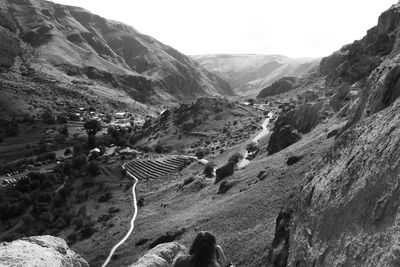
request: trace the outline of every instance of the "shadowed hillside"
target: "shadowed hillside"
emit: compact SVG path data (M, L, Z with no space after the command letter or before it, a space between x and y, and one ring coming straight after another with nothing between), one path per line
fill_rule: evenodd
M0 2L0 33L2 37L1 52L1 83L6 89L4 106L9 106L7 99L23 97L24 91L32 89L39 96L49 95L49 89L54 96L64 99L72 98L68 94L79 94L74 98L82 98L90 89L89 98L98 98L116 103L122 102L129 107L141 106L133 100L145 103L168 100L172 101L194 99L200 96L209 96L232 95L233 93L228 84L217 76L208 72L191 59L172 48L163 44L151 37L140 33L133 28L122 23L105 19L81 8L61 5L41 0L8 0ZM32 104L24 100L8 108L17 113L27 110ZM47 88L50 83L52 88Z

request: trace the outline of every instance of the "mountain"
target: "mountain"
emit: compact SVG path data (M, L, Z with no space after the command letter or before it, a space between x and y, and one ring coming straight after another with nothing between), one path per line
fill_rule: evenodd
M90 98L99 98L114 102L121 102L130 105L138 105L134 100L144 103L155 101L178 101L196 98L200 96L211 96L232 95L233 91L227 83L217 76L207 71L190 58L149 36L142 34L130 26L119 22L108 20L81 8L63 5L41 0L5 0L0 2L0 33L2 38L1 51L2 59L0 63L1 77L6 97L3 99L18 99L20 109L24 111L29 104L19 98L26 98L23 90L31 90L40 96L37 101L41 102L41 97L46 98L50 90L53 97L69 99L73 93L79 95L78 100L84 96ZM47 88L50 82L53 88ZM4 101L4 106L9 101ZM17 83L23 81L22 85Z
M273 83L275 81L285 76L300 76L306 73L318 65L320 59L312 59L308 58L300 59L294 59L279 55L238 54L216 54L214 55L198 55L192 56L199 64L211 72L216 74L228 82L236 93L242 95L249 95L256 94L262 89Z
M322 59L319 70L321 75L326 78L326 88L361 88L361 94L351 100L346 100L349 104L338 113L337 120L345 113L348 115L346 124L340 130L329 133L328 137L337 134L335 141L329 149L304 177L298 192L298 197L287 211L281 213L277 220L275 238L269 254L270 266L400 266L398 220L400 204L398 197L400 190L398 178L400 174L399 162L400 130L400 85L399 81L400 69L400 2L383 13L379 18L377 26L369 30L364 38L342 48L330 56Z

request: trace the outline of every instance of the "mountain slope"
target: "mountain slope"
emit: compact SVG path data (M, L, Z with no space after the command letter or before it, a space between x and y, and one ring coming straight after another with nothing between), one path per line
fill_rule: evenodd
M19 44L32 46L37 56L32 67L35 73L47 75L56 80L71 84L74 79L75 83L90 82L103 87L102 91L107 90L120 92L141 102L148 102L152 100L172 100L193 99L199 96L208 96L229 95L233 94L228 84L218 77L201 68L196 62L175 50L149 36L143 35L130 26L117 22L104 19L81 8L61 5L41 0L6 0L0 2L0 28L2 35L7 34ZM3 66L1 71L5 73L14 70L20 55L10 55L9 60L10 64Z
M400 40L398 36L400 29L400 4L396 4L380 16L377 26L371 29L364 38L344 47L329 57L322 60L320 68L321 74L326 76L326 86L347 87L362 87L361 96L352 103L358 105L357 110L339 135L330 149L304 178L298 194L300 199L296 203L290 230L290 236L270 253L276 261L286 253L281 249L284 243L289 245L288 266L400 266L399 247L399 230L398 223L400 203L398 199L400 166L399 161L400 86L398 81L400 64ZM273 266L287 266L284 260L282 264Z
M285 76L300 76L306 73L313 68L320 62L316 59L292 59L284 56L276 55L239 54L238 55L222 54L217 54L215 55L198 55L192 56L200 65L229 82L229 83L236 93L244 95L256 94L263 88L271 84L275 81Z

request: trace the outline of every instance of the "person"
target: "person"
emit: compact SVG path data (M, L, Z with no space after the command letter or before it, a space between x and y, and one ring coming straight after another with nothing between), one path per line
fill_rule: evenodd
M203 231L197 234L191 246L189 251L189 255L184 255L177 258L173 263L173 267L221 267L234 266L227 262L226 258L221 246L217 245L215 236L209 232Z

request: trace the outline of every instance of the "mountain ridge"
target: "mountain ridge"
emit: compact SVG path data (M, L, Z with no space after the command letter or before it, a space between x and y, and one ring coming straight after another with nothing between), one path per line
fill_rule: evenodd
M68 87L78 84L90 83L88 87L103 87L95 90L95 94L99 91L108 91L122 94L134 100L144 103L165 101L172 102L194 99L203 96L213 96L234 95L228 84L220 78L201 67L195 62L175 49L162 43L150 36L142 34L132 27L123 23L108 20L79 7L67 6L51 2L39 0L7 0L0 3L0 29L3 35L7 35L16 40L18 44L31 46L33 51L37 54L34 64L30 64L31 74L35 74L62 82ZM2 74L20 71L16 65L21 55L16 55L10 58L11 63L3 68ZM23 75L25 79L29 79L33 75Z
M229 82L231 86L237 94L250 96L258 94L260 90L270 85L281 78L287 76L302 76L318 65L320 59L304 58L291 58L281 55L255 54L206 54L204 55L191 55L200 65Z

